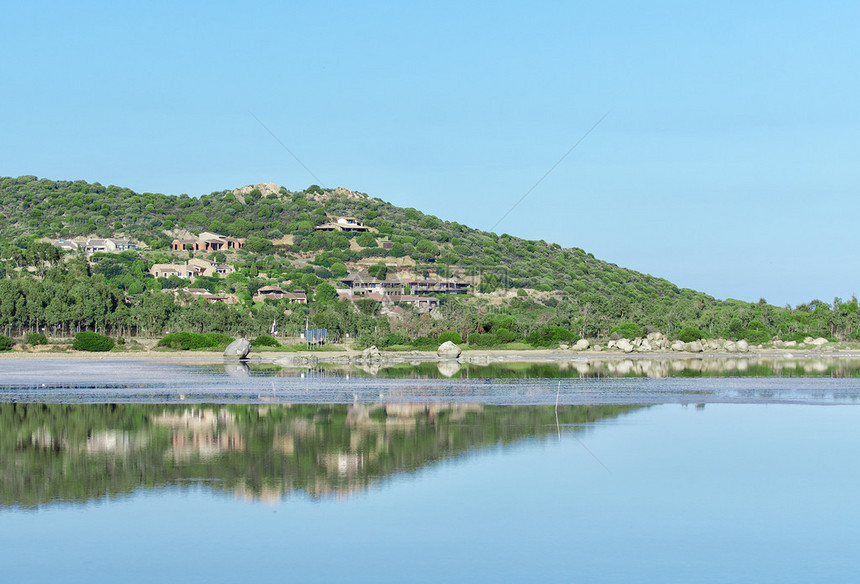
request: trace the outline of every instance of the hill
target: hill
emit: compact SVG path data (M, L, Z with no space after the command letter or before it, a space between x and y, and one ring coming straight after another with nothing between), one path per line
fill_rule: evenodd
M146 193L81 181L56 181L27 176L0 178L0 208L6 220L0 234L2 257L7 259L6 274L21 264L29 248L33 261L47 268L47 258L37 258L35 241L44 238L72 238L77 236L126 237L145 243L151 250L99 262L90 270L129 295L166 287L148 282L146 270L154 263L189 256L183 251L170 251L175 234L210 232L247 240L243 249L209 254L213 260L234 262L239 271L231 283L202 280L203 288L235 292L248 305L253 294L264 284L285 284L289 289L311 291L324 279L338 287L344 273L382 264L420 276L466 278L475 284L476 297L446 299L435 320L444 322L392 328L406 337L435 333L447 326L463 333L494 334L523 339L540 327L558 327L571 331L573 338L606 335L621 324L634 324L640 332L659 329L672 337L684 326L696 327L706 335L741 336L763 330L770 336L813 335L855 336L860 329L856 324L856 304L835 299L833 306L817 301L792 310L769 306L766 302L720 301L704 293L680 288L664 279L630 270L598 259L581 249L479 230L342 188L323 189L315 185L297 193L270 183L221 191L198 197ZM336 217L352 217L369 229L364 233L318 230ZM360 333L339 321L333 325L345 332ZM366 309L369 317L378 317L377 311Z

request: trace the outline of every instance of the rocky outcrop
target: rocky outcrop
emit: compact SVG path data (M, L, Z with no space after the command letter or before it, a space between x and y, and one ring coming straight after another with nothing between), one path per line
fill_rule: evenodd
M580 339L575 342L573 346L573 350L581 351L586 350L590 348L590 344L588 340L584 339Z
M634 346L631 341L625 338L620 338L615 343L615 348L622 351L626 353L632 353L634 349Z
M366 362L379 361L383 358L378 348L374 345L367 348L362 351L362 360Z
M245 359L251 350L251 343L244 337L234 341L227 346L224 352L224 358Z
M455 359L459 357L462 351L461 351L460 347L451 341L446 341L440 345L436 352L438 357L444 359Z

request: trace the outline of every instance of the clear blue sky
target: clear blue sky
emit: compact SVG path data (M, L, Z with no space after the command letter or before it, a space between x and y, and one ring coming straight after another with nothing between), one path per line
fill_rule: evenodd
M583 248L601 258L718 296L792 304L858 293L857 198L860 193L859 3L749 2L534 2L334 3L145 2L16 3L5 7L0 60L4 81L0 99L0 174L97 181L144 191L195 195L256 182L275 182L296 190L316 182L251 116L261 119L328 187L342 186L487 230L607 111L608 117L495 231Z

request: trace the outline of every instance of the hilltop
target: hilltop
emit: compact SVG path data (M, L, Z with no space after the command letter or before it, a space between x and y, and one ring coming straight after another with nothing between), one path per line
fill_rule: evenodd
M324 189L314 185L296 192L270 182L219 191L198 197L165 195L78 181L56 181L27 176L0 179L0 208L6 220L0 235L1 255L19 266L31 242L86 237L120 237L139 242L146 252L122 252L126 259L97 257L93 270L128 295L180 287L164 278L156 285L147 271L151 266L195 258L234 265L236 273L223 278L201 278L199 288L231 293L248 306L260 287L281 285L286 292L304 291L311 295L323 281L339 289L347 273L361 272L392 278L460 279L473 285L469 297L443 298L431 321L405 318L389 327L403 338L435 334L446 329L489 335L487 344L525 338L538 329L556 327L570 332L556 339L607 335L622 324L640 335L652 329L674 337L685 325L699 329L703 335L743 336L854 335L859 329L851 303L845 303L848 316L837 326L822 320L823 306L828 313L842 310L838 301L832 307L816 301L792 311L758 303L717 300L706 293L680 288L669 281L603 261L582 249L479 230L344 188ZM170 249L175 239L203 233L242 240L242 247L210 253ZM345 317L316 319L344 333L361 334L360 327ZM305 316L332 313L312 306L298 311ZM339 229L337 220L353 222L362 229ZM365 306L359 311L379 321L380 312Z

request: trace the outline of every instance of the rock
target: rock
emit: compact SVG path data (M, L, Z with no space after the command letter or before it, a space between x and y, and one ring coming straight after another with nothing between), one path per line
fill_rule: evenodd
M797 342L795 341L786 341L783 346L786 347L795 347L797 346Z
M572 349L577 350L587 350L590 346L590 344L588 340L584 339L580 339L575 342Z
M630 353L634 351L634 346L627 338L623 338L616 341L615 346L618 349L626 353Z
M612 340L608 341L606 348L609 349L615 348L617 344L617 341L615 340Z
M563 343L559 345L559 349L562 350L569 350L569 345Z
M737 341L736 345L737 349L738 352L745 353L749 351L749 343L745 340L741 340Z
M632 345L637 348L641 346L643 339L641 338L636 338L632 340Z
M234 341L227 346L224 352L224 357L240 359L245 359L251 350L251 343L246 338L242 337Z
M820 346L824 345L828 343L827 339L821 338L823 337L819 337L814 339L813 339L806 344L809 344L815 346Z
M648 352L652 351L652 347L650 341L646 338L647 339L643 339L638 347L638 350L642 352Z
M679 341L675 341L671 346L671 350L679 352L684 351L685 344L683 342Z
M367 362L368 361L377 361L381 360L381 354L378 348L374 345L363 350L362 353L362 360Z
M460 347L451 341L447 341L441 344L437 350L437 356L444 359L455 359L459 357L462 351L461 351Z
M700 341L689 342L684 344L684 351L694 353L698 353L703 351L703 347Z
M659 332L652 332L652 333L647 334L646 339L650 341L658 341L662 339L663 339L663 335Z
M723 349L728 352L732 353L737 352L737 345L735 342L731 341L726 341L723 346Z

